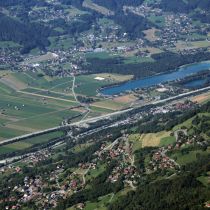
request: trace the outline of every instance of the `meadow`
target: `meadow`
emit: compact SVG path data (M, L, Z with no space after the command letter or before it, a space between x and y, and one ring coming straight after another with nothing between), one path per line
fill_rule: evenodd
M13 152L20 151L27 149L36 145L41 144L48 142L52 139L57 138L63 135L63 132L59 131L51 133L48 134L45 134L41 136L35 137L29 139L25 139L25 140L13 143L3 146L0 147L0 155L1 155Z
M72 83L73 77L61 78L54 77L50 78L46 76L39 77L38 73L28 72L23 72L13 73L5 70L0 80L0 140L10 138L35 131L57 126L65 119L76 116L84 111L84 109L71 109L79 105L72 93ZM77 76L75 82L75 91L77 95L81 95L87 97L92 97L98 100L99 102L95 103L90 106L91 111L88 117L94 117L103 114L109 113L117 109L122 108L121 103L112 101L102 100L102 98L97 95L97 90L103 86L130 79L133 76L125 76L113 74L98 74L96 75L89 75ZM103 76L104 80L100 81L94 78Z

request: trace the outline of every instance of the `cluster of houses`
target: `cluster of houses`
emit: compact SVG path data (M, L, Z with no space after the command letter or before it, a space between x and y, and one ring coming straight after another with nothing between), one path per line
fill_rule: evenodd
M70 22L75 19L73 18L69 11L65 11L65 10L61 8L57 8L52 5L53 6L43 7L39 8L35 7L29 12L29 17L33 20L37 20L41 22L47 23L54 20L60 19L64 19L68 22ZM76 19L76 16L75 17Z
M163 29L159 31L159 35L158 39L154 40L154 44L157 43L159 47L160 46L165 47L175 47L176 42L179 40L189 41L193 41L196 39L190 34L203 32L208 29L203 28L198 29L199 25L194 25L192 20L191 19L187 14L178 14L170 13L170 14L165 12L153 3L153 7L152 7L146 3L144 3L138 7L124 6L124 12L128 11L133 12L133 13L150 19L152 17L157 18L157 24L164 24L164 25Z
M23 60L23 56L22 56L18 53L16 48L11 48L8 47L4 48L0 48L0 67L5 69L5 67L10 66L12 71L17 65L18 67L18 63L19 63Z
M79 65L84 62L84 60L83 56L75 56L74 52L76 51L74 49L70 49L65 51L61 50L57 50L53 51L53 53L49 52L45 53L46 52L42 52L42 55L34 57L29 55L25 56L24 62L22 62L20 66L23 72L24 71L39 72L41 69L46 75L51 76L56 76L61 78L70 76L73 74L75 75L80 74L83 72Z
M36 165L38 162L43 161L47 159L51 156L51 154L49 150L45 149L46 150L38 151L30 155L24 159L23 158L23 162L28 164L31 165Z
M133 12L135 14L145 17L149 17L150 15L159 16L163 14L162 10L158 8L153 7L153 8L148 5L147 3L143 3L143 4L137 7L128 6L124 6L123 9L125 12L128 11Z
M187 131L185 130L179 130L175 132L174 133L174 134L176 141L172 144L159 148L155 151L153 152L151 160L149 163L147 170L150 171L155 171L159 169L164 170L164 169L168 169L179 170L180 166L179 165L174 159L170 158L167 154L169 152L175 151L180 149L184 146L188 145L192 145L197 144L202 146L206 143L205 142L203 139L196 135L190 136L187 135Z
M98 160L101 161L107 161L116 160L120 163L115 167L113 168L111 173L109 176L107 181L113 183L117 182L123 175L124 183L131 183L132 187L136 182L135 181L139 176L139 175L134 164L134 159L132 163L132 146L128 141L127 135L122 138L120 138L114 141L111 145L107 146L104 143L101 147L99 151L95 152L95 156L96 155Z
M150 170L155 171L159 169L163 170L166 169L175 169L179 168L179 165L172 159L168 157L165 153L164 148L162 148L160 149L153 154L152 159L149 164L148 167Z

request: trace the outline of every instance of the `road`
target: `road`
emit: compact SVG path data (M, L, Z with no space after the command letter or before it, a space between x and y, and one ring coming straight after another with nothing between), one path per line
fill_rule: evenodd
M185 136L189 135L187 134L187 130L185 129L179 129L181 130L176 130L174 133L174 135L177 143L178 141L179 135L178 135L181 131Z
M73 78L72 89L72 93L74 97L76 102L80 103L77 98L75 91L75 83L76 79L74 75L73 74Z
M56 131L73 126L80 126L85 124L90 123L96 122L101 120L110 118L111 117L124 114L136 109L137 108L129 108L127 109L118 111L104 115L92 118L84 119L80 121L76 122L66 125L59 126L52 128L47 129L45 130L39 131L24 135L9 139L1 141L0 142L0 146L19 141L33 137ZM197 90L191 91L187 93L180 94L176 96L170 97L169 98L157 101L147 104L148 105L156 105L165 103L169 101L175 100L181 98L182 98L205 91L210 90L210 86L208 87L202 88Z

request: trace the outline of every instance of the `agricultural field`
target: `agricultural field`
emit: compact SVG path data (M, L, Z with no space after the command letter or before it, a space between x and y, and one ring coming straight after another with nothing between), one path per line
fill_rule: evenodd
M56 58L56 54L49 52L44 55L37 56L26 61L23 63L29 64L42 62L55 59Z
M45 93L37 93L36 95L28 94L23 90L23 91L16 89L18 91L12 90L13 85L12 83L16 84L20 89L25 87L24 79L30 81L27 76L23 77L21 82L16 75L12 75L12 77L9 77L11 82L6 85L4 83L0 83L0 87L1 91L0 95L1 99L0 104L0 112L1 110L0 119L0 139L10 138L37 130L59 125L64 118L71 117L76 115L80 112L70 110L71 107L78 105L75 101L71 100L64 99L59 96L53 96L50 98L45 98ZM17 79L19 82L15 83ZM13 80L11 79L16 78Z
M203 104L209 101L210 99L210 92L207 92L207 93L196 96L192 98L192 101L197 102L200 104Z
M170 132L167 132L163 131L161 132L155 133L143 134L141 135L140 140L142 142L142 146L143 148L146 147L156 147L160 145L161 144L162 144L161 140L164 138L168 137L170 136Z
M201 48L210 47L210 42L205 40L206 41L198 41L192 42L192 46L197 48Z
M89 8L98 12L104 15L115 15L113 14L115 13L110 10L104 7L98 5L94 3L90 0L86 0L83 2L83 6Z
M31 147L40 144L45 143L51 140L51 139L59 137L63 135L63 132L58 131L58 132L51 133L49 134L45 134L41 136L37 137L35 137L21 141L9 144L5 146L1 146L0 149L0 155L2 155L8 153L19 151L30 148Z
M179 51L179 50L192 49L201 48L205 48L210 47L210 42L205 40L201 40L203 41L197 41L189 42L179 41L175 44L176 46L176 48L175 49Z
M131 79L133 77L129 75L125 75L111 74L92 74L94 75L90 75L80 76L76 77L76 84L75 91L77 94L86 96L93 97L97 95L97 90L104 86L114 84L120 82L126 81ZM97 79L98 78L100 79Z
M80 10L78 8L71 6L67 8L66 11L68 11L71 17L79 16L85 14L89 13L88 12Z
M71 37L63 36L57 37L51 36L53 37L49 37L49 41L51 42L50 47L49 45L48 50L52 50L51 51L60 49L65 50L67 50L73 46L73 39Z
M92 105L95 106L107 109L107 108L113 110L117 110L129 107L132 103L134 103L137 99L134 95L130 94L131 95L127 95L116 97L112 99L108 99L102 100L98 102L93 103Z
M57 126L65 119L76 116L84 112L84 108L76 109L79 104L72 93L73 77L63 78L50 78L45 76L39 77L38 73L26 72L12 73L8 71L3 71L0 80L0 95L1 99L0 104L0 140L14 137L20 135L52 127ZM92 75L77 76L75 80L75 91L77 95L96 98L98 102L91 104L90 108L91 110L88 117L93 117L111 112L124 107L124 103L122 100L118 102L110 100L105 100L97 95L97 90L106 85L107 85L128 80L132 78L132 76L125 76L114 74L96 74ZM103 78L103 80L98 80L95 78Z
M140 134L133 134L129 135L129 143L130 141L133 145L133 150L136 151L142 148L142 141L140 140L141 136Z
M155 28L151 28L153 29L149 29L144 31L145 37L147 40L152 41L156 41L158 38L156 34L158 30Z
M174 136L167 136L169 137L165 137L160 140L160 142L159 146L167 146L167 145L175 143L176 140Z
M189 151L188 153L184 154L181 153L181 151L179 151L175 153L174 152L171 156L171 158L176 159L177 163L181 165L186 165L186 164L194 162L197 159L198 155L208 155L210 152L210 148L209 148L205 151L201 150Z
M164 27L165 23L165 19L164 16L159 16L151 15L148 19L155 25L159 27Z
M172 133L170 132L162 131L157 133L139 134L133 134L129 135L129 140L133 145L133 147L134 151L135 151L142 148L147 147L159 147L166 146L175 142L175 137L170 135Z

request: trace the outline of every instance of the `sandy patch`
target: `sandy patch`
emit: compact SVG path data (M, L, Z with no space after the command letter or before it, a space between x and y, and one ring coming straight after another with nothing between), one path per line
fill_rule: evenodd
M11 116L0 114L0 119L5 119L6 120L15 122L19 120L20 119L12 116Z
M113 81L122 82L132 79L134 77L131 75L125 75L115 74L104 73L100 74L95 74L94 77L99 77L109 80Z
M159 37L157 37L155 33L160 30L156 29L157 28L151 28L153 29L149 29L144 31L145 37L147 40L151 41L155 41L159 39Z
M23 126L16 125L12 124L9 124L5 127L9 128L22 131L29 132L34 132L38 130L31 128Z
M131 95L126 95L124 96L120 96L113 99L114 102L121 103L126 103L124 104L130 103L136 101L137 98L135 96Z
M206 94L204 95L200 95L196 96L191 100L194 102L202 103L209 99L210 97L209 93L208 95Z
M121 109L122 107L120 104L116 103L113 101L107 100L103 100L105 101L96 102L90 105L93 107L107 109L115 111Z
M170 132L165 132L166 131L162 132L154 133L142 134L140 139L142 142L142 147L155 147L159 146L160 142L161 139L166 137L170 136Z
M0 79L1 82L6 85L15 90L19 90L27 88L27 85L22 82L17 80L17 79L10 74L9 74L5 76Z
M45 61L51 60L58 59L59 56L57 54L49 52L48 52L44 55L42 55L34 57L28 60L26 60L21 64L30 64L34 63L34 64Z
M101 6L94 3L89 0L87 0L83 2L83 7L89 8L98 12L104 15L109 16L114 15L114 12L106 8Z

